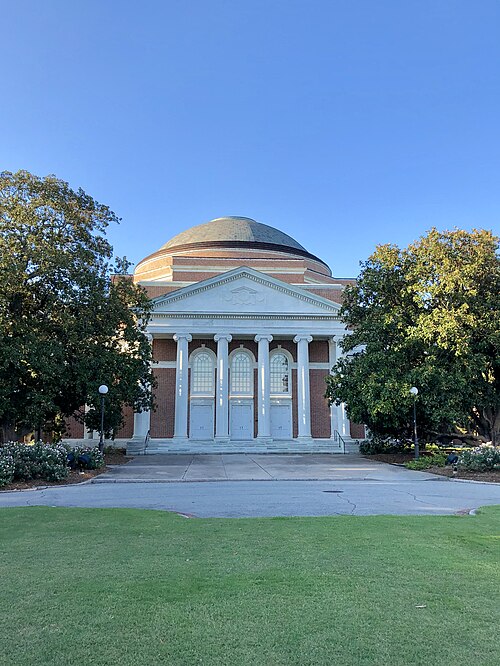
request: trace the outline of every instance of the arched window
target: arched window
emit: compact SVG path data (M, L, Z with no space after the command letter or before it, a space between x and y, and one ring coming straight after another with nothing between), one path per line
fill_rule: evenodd
M213 396L215 389L214 364L213 356L207 351L202 351L197 353L192 357L191 370L191 395L206 395Z
M270 394L291 394L290 368L289 360L286 354L279 352L272 355L270 359Z
M253 366L251 357L246 351L237 351L232 357L231 362L230 385L230 391L232 395L244 395L253 396Z

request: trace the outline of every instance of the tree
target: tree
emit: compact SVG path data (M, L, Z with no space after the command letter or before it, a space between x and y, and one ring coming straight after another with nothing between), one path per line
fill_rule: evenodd
M411 436L412 406L409 390L412 385L418 387L417 416L422 435L433 437L446 433L473 433L498 444L500 440L500 281L499 239L485 230L439 232L433 228L427 235L403 250L391 245L378 246L374 254L364 263L357 284L346 289L341 313L352 334L347 336L343 344L344 355L334 367L332 376L327 379L327 396L331 404L345 402L352 419L366 424L375 435L399 437Z
M123 405L130 405L139 410L151 407L151 347L145 332L150 313L150 303L144 290L123 275L129 266L125 259L113 259L112 247L105 237L106 227L120 221L108 207L97 202L80 189L74 192L66 182L51 176L40 178L25 171L0 173L0 423L3 439L14 433L47 427L61 430L65 418L73 414L82 421L85 404L89 410L85 419L91 428L99 428L99 384L106 383L110 389L106 402L106 430L120 426Z

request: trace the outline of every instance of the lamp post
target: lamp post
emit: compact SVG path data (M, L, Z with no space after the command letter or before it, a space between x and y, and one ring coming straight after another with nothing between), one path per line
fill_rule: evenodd
M414 397L413 406L413 410L414 432L414 439L415 455L415 459L419 459L419 446L417 432L416 409L416 401L418 393L418 388L414 386L410 388L409 393Z
M104 446L104 402L105 396L108 392L108 387L104 384L100 386L98 390L101 397L101 423L100 432L99 449L102 453Z

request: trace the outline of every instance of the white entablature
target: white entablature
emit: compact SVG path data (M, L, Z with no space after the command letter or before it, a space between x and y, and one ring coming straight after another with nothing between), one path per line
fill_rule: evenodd
M326 336L345 331L345 327L339 318L340 305L295 286L286 283L249 268L243 267L175 291L154 300L153 314L149 326L150 333L165 334L173 333L182 328L191 332L216 330L222 327L231 330L233 334L253 332L268 332L271 326L273 333L292 334L303 332L310 334L314 331L318 335Z

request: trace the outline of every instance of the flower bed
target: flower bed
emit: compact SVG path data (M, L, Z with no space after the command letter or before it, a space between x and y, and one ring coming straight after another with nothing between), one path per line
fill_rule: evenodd
M491 444L485 444L471 450L461 453L458 460L458 466L464 470L478 472L487 472L496 470L500 470L500 447L495 447Z
M71 470L94 470L104 466L104 458L97 447L79 448L73 448L59 444L48 444L41 442L30 444L15 442L8 442L0 446L0 487L17 482L26 482L34 480L40 480L50 482L60 482L66 480Z

